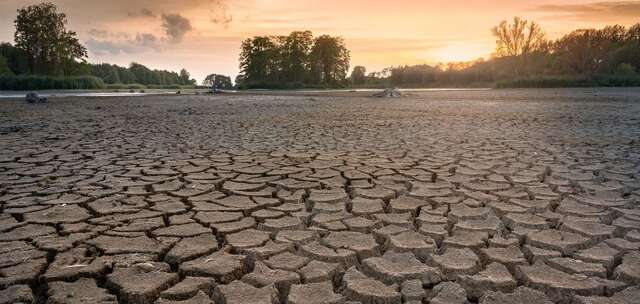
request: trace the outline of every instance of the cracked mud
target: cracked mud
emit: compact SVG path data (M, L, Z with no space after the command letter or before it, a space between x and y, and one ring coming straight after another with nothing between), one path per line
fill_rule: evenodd
M421 92L391 100L360 96L248 95L54 99L49 104L29 105L16 101L0 101L0 303L385 303L612 303L634 303L640 295L640 90L533 90Z

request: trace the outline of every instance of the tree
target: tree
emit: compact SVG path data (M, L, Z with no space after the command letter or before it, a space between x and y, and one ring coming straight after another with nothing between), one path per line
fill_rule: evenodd
M361 85L365 84L366 80L366 68L363 66L355 66L351 74L350 78L352 83L356 85Z
M18 75L30 73L29 60L28 54L24 51L13 46L9 43L0 43L0 55L6 58L8 66L14 74Z
M13 71L9 68L7 60L4 56L0 55L0 75L14 75Z
M505 19L497 26L492 28L492 32L496 39L496 54L498 57L527 55L533 52L545 49L547 44L544 33L539 25L535 22L521 19L518 17L514 17L511 25Z
M181 85L195 85L195 80L191 78L190 74L187 70L183 68L180 72L178 78Z
M226 76L218 74L210 74L203 80L202 85L212 87L210 86L215 86L215 88L222 89L231 89L233 88L233 84L231 82L231 78L228 76Z
M285 81L289 82L304 83L309 61L309 55L313 42L313 34L309 31L297 31L290 33L287 37L283 37L282 42L281 49L283 76Z
M16 47L23 50L27 53L30 60L30 68L32 72L54 75L61 73L60 66L67 61L79 61L84 62L87 55L87 50L78 40L75 32L66 30L67 19L65 14L58 12L56 7L53 3L45 2L40 4L32 5L17 10L18 14L15 23L16 31L14 35Z
M556 42L555 51L564 70L573 73L588 75L593 75L599 70L605 67L612 42L604 37L600 31L593 29L581 29L573 31L569 34L564 36Z
M310 54L310 67L311 77L315 84L334 85L344 81L348 72L350 56L349 51L346 47L342 38L338 37L334 37L327 35L323 35L315 39L313 47Z
M278 65L277 66L279 49L275 40L274 37L264 36L257 36L252 38L244 40L241 45L240 62L240 67L241 73L245 75L245 81L249 83L258 82L264 83L273 81L277 79Z

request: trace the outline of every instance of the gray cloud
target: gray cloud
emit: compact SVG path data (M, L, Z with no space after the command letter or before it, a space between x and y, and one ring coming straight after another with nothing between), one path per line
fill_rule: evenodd
M177 43L181 42L185 34L192 30L193 30L190 20L184 17L179 14L162 14L162 26L166 33L167 37L170 42Z
M541 5L535 8L536 10L553 14L552 18L567 18L592 21L630 19L637 19L640 15L640 1L619 1L617 2L598 2L583 4L561 4Z
M128 16L131 17L143 17L154 18L156 17L155 13L151 10L147 8L143 8L138 11L128 13Z
M132 39L119 39L115 40L111 39L106 39L103 37L92 37L85 42L89 51L97 55L105 55L109 54L116 55L123 53L131 54L152 51L160 51L160 39L153 34L145 33L139 33ZM105 37L112 37L108 33Z

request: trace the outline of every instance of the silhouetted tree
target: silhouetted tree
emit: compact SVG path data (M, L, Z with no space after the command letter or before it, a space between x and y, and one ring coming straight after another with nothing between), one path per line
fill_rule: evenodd
M344 43L343 39L339 37L334 37L327 35L323 35L315 39L313 47L310 54L310 66L311 78L315 84L332 85L342 83L345 81L349 67L350 54Z
M500 57L507 56L516 56L527 55L531 53L545 48L547 44L544 33L539 25L535 22L521 19L518 17L514 17L512 23L510 24L505 20L501 22L498 26L492 28L492 32L496 39L496 55Z
M282 39L281 52L282 59L283 77L286 82L303 83L307 73L309 61L309 55L313 42L313 36L311 31L298 31L290 33L290 34Z
M363 66L355 66L351 74L350 79L353 84L357 85L361 85L365 84L366 80L366 68Z
M243 41L241 46L240 61L240 70L245 76L245 82L260 82L267 83L276 79L278 70L277 65L279 51L275 40L273 37L263 36L257 36Z
M13 71L9 68L8 63L5 57L1 55L0 56L0 75L14 75Z

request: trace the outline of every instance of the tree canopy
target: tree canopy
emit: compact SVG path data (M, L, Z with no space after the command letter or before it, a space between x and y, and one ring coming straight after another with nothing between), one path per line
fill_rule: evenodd
M75 32L66 29L67 20L65 14L58 11L55 5L49 2L45 2L18 9L15 21L15 26L16 30L14 35L15 45L18 49L25 51L28 56L31 71L37 74L56 75L64 75L64 65L71 62L80 61L84 62L87 56L87 50L78 40Z
M308 85L319 85L328 86L345 85L349 66L349 53L341 38L324 35L314 39L310 31L291 32L288 36L257 36L244 40L241 47L240 60L241 77L237 79L237 84L248 87L300 87Z

